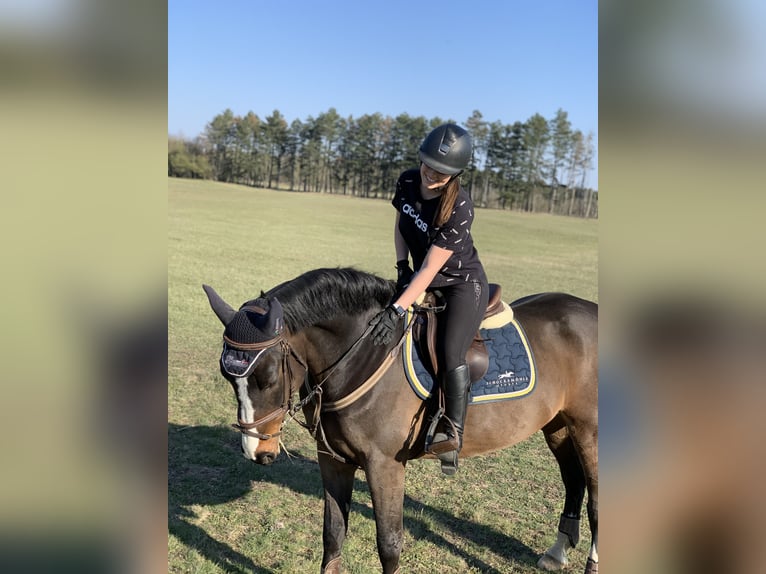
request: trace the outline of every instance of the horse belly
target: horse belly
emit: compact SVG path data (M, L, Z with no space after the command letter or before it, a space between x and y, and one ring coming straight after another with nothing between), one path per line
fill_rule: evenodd
M529 438L554 417L555 413L537 409L526 408L524 399L517 401L502 401L490 404L470 406L467 413L461 456L468 457L483 454L511 446Z

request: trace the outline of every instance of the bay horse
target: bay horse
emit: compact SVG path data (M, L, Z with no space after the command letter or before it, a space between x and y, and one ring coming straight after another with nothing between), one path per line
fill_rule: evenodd
M406 462L424 455L425 429L429 425L427 405L407 387L401 356L389 347L375 346L367 335L369 321L388 304L394 294L395 282L350 268L312 270L279 285L235 310L208 285L203 286L213 310L225 328L220 370L233 387L238 401L238 423L234 425L242 434L243 456L260 464L271 464L279 453L279 436L286 416L303 411L308 429L315 435L324 495L324 509L322 574L340 573L341 550L347 531L355 472L360 467L366 475L373 503L378 553L384 574L398 573L403 541L403 511ZM515 318L524 328L536 363L537 383L534 392L522 399L491 402L468 408L461 458L483 454L513 445L541 430L558 463L565 488L565 498L556 541L538 561L539 568L558 570L567 565L567 551L578 543L581 511L586 489L591 545L585 573L597 573L598 423L597 304L561 292L531 295L511 304ZM300 402L292 402L297 392Z

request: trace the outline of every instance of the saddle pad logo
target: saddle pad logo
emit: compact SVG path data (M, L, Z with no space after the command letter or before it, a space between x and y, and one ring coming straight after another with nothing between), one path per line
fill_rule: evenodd
M488 351L489 365L486 373L483 379L472 383L469 404L479 404L496 401L521 398L531 393L536 386L536 373L533 355L526 336L521 326L515 318L502 327L490 329L480 329L479 333L484 340ZM406 376L414 392L423 400L430 398L434 385L434 379L424 366L410 332L402 348L402 355Z

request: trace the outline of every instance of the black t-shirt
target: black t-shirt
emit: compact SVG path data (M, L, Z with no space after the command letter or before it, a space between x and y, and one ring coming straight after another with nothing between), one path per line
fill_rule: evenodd
M449 250L452 254L444 266L437 274L429 287L444 287L459 281L486 282L486 276L473 242L470 230L474 215L473 203L465 190L461 187L452 213L446 223L440 227L434 227L433 222L439 205L440 197L424 201L420 192L421 177L418 168L402 173L397 183L397 188L392 204L400 214L399 230L411 253L415 271L421 267L430 246L434 245Z

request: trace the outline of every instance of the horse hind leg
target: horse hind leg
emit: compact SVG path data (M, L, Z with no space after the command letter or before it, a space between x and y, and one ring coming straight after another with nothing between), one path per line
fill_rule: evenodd
M584 574L597 574L598 568L598 554L597 550L598 542L598 431L597 424L593 425L585 425L570 433L581 462L585 476L588 494L587 510L591 535L591 547Z
M564 508L559 520L557 540L543 555L538 562L538 567L550 571L560 570L568 564L568 551L577 545L580 535L580 517L586 486L586 478L574 442L562 420L557 417L543 429L546 441L558 463L565 489L565 499Z

